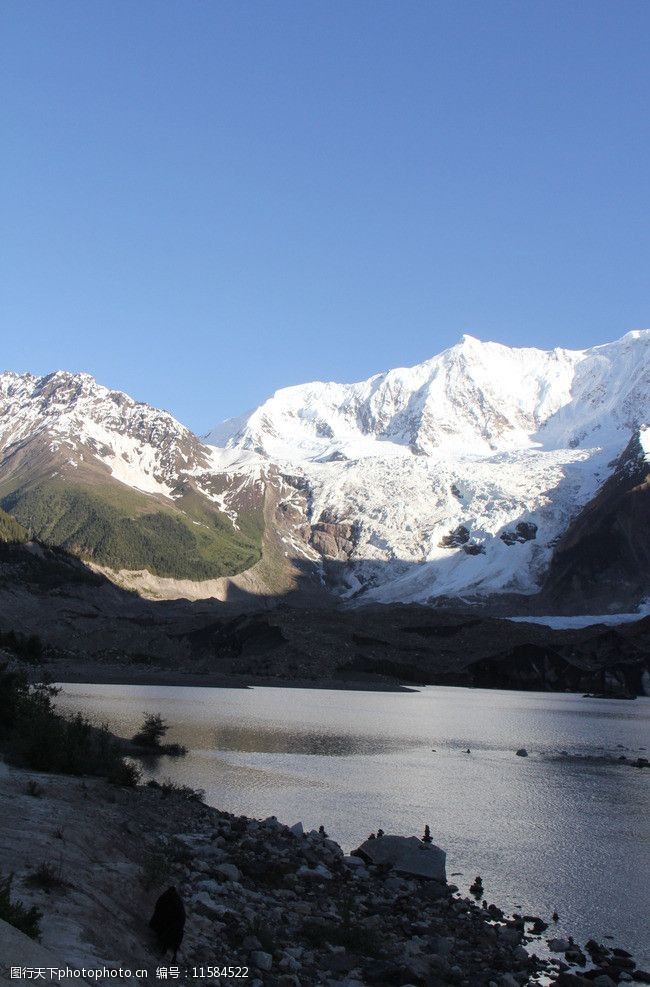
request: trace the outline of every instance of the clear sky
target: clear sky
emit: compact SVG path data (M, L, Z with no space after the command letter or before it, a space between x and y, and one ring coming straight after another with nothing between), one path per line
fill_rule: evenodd
M6 0L0 7L1 224L0 317L2 368L44 373L57 368L91 371L101 382L168 409L197 431L253 406L280 386L316 379L356 380L386 368L420 362L456 341L463 332L516 345L585 347L650 323L650 2L646 0L452 0L90 0Z

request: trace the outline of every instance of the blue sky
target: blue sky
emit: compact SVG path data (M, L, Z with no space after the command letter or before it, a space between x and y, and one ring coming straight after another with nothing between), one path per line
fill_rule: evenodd
M43 373L59 368L90 371L102 382L170 410L197 431L254 405L278 387L313 379L356 380L388 367L417 363L456 341L463 332L516 345L581 347L610 340L650 322L650 60L647 56L650 3L631 0L428 2L369 0L232 0L9 0L0 7L1 201L0 318L3 368Z

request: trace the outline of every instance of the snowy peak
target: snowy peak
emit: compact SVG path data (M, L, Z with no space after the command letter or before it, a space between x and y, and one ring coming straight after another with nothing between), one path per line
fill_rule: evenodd
M483 455L534 447L548 448L621 445L619 431L628 432L650 418L650 330L637 330L612 343L584 350L513 348L464 335L456 345L415 367L394 369L355 384L313 383L280 390L250 414L224 423L205 436L209 443L252 450L274 459L289 461L322 460L334 455L356 458L372 455L430 455L441 452Z
M210 455L193 434L168 413L134 400L122 392L111 390L99 384L88 374L57 371L42 377L26 374L0 373L0 453L7 461L26 445L35 441L47 442L51 453L65 454L66 467L76 468L92 459L99 461L107 467L114 478L136 489L169 497L182 469L186 471L210 465Z

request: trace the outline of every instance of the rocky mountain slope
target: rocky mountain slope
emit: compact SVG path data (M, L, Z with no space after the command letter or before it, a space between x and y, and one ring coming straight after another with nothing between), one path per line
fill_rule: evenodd
M235 594L276 597L300 591L312 604L339 598L353 604L401 602L425 603L523 601L588 612L595 592L600 612L633 608L650 590L645 513L647 509L647 425L650 420L650 331L633 331L616 342L581 351L516 349L463 336L458 344L418 366L388 371L356 384L316 383L280 390L251 414L227 421L200 440L170 415L103 387L86 374L0 374L0 505L33 535L74 552L125 585L151 596L230 599Z
M305 544L305 556L320 563L324 582L344 598L361 602L436 601L447 598L484 599L507 594L535 595L545 578L556 545L583 507L591 502L616 469L618 458L650 418L650 331L632 331L618 341L582 351L514 349L464 336L457 345L415 368L392 370L356 384L315 383L281 390L248 416L225 422L205 438L232 451L249 452L274 463L290 489L285 499L294 539ZM628 606L650 591L648 566L642 561L640 576L623 596ZM624 539L619 551L629 555ZM635 556L621 564L635 566Z
M214 578L249 568L260 558L263 491L245 477L235 493L238 501L237 524L222 503L222 491L228 484L212 452L170 415L101 386L90 375L59 372L41 378L11 373L0 374L0 505L36 536L49 543L62 546L95 563L113 570L145 570L159 576L196 580Z

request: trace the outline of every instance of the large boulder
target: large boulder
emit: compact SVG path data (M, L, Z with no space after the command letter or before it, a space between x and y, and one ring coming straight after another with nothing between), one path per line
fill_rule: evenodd
M395 835L384 835L377 838L366 840L353 854L368 863L391 866L395 871L412 876L425 878L446 882L446 852L433 844L426 844L416 837L407 837Z

